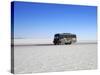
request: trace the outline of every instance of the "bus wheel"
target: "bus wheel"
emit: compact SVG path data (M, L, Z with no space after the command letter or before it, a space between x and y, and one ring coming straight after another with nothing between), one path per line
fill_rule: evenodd
M70 40L69 45L72 43Z

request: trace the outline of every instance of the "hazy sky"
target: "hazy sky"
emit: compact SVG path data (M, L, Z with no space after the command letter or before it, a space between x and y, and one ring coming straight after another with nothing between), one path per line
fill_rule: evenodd
M14 5L14 37L19 38L17 37L30 38L47 38L45 39L53 38L54 34L57 33L64 33L68 32L69 33L73 33L77 35L78 39L87 40L96 40L97 28L97 7L95 6L84 6L74 5L70 5L64 4L66 5L60 4L53 4L41 3L19 2L15 2Z

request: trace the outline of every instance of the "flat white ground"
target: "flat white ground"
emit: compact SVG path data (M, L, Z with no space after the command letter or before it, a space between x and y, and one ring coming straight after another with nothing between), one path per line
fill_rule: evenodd
M79 70L96 69L97 67L97 44L95 43L80 43L82 44L78 43L80 44L64 45L48 45L50 44L46 45L18 45L14 47L14 69L15 73L26 73L43 72L48 72L61 71L78 70Z

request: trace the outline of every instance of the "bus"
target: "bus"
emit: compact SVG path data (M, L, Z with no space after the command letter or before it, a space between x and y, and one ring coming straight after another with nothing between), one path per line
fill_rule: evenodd
M54 35L54 40L53 41L54 45L62 45L75 43L77 40L76 34L68 33L58 33Z

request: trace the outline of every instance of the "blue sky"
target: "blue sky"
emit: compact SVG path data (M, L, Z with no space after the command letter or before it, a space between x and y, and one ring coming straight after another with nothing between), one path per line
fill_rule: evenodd
M97 7L95 6L85 6L75 5L59 4L51 4L45 3L23 2L14 2L14 37L17 38L21 37L24 38L35 38L46 39L53 38L54 34L57 33L64 33L68 32L69 33L73 33L77 35L78 39L83 40L96 40L97 32Z

